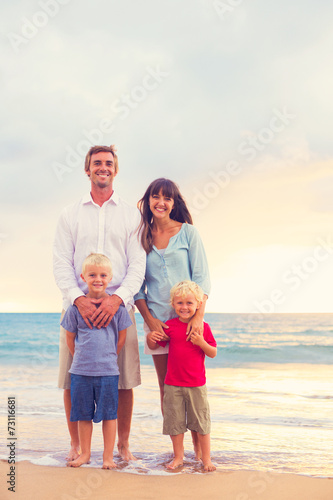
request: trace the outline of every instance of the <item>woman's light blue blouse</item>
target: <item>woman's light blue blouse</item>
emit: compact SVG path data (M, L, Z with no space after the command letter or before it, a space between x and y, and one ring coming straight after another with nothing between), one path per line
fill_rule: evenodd
M169 304L170 298L170 290L175 284L183 280L191 280L200 285L207 297L210 292L210 280L207 260L204 248L199 234L196 228L192 225L183 223L179 232L170 238L168 245L164 252L160 252L154 245L151 252L147 255L146 272L145 279L140 291L135 296L135 300L141 299L145 299L149 309L153 316L164 322L176 316L173 309Z

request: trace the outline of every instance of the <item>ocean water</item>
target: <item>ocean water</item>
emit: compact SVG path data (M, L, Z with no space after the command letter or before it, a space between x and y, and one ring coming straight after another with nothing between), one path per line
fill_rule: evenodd
M208 392L212 418L211 449L212 459L219 471L247 470L296 473L314 476L333 477L333 364L333 314L274 314L260 315L238 314L206 314L205 319L210 325L218 344L218 357L206 360ZM0 444L0 459L8 460L8 424L13 428L13 418L8 417L8 398L15 398L15 460L26 460L43 465L64 466L69 444L62 400L62 391L57 388L59 314L2 314L0 316L0 391L1 395L0 426L6 433ZM143 334L141 316L136 314L141 355L142 385L135 389L135 399L131 437L131 450L138 460L127 465L115 456L119 471L143 474L169 474L164 465L171 459L172 449L169 437L161 435L162 419L160 409L158 385L151 357L143 354ZM101 424L95 424L93 434L91 467L101 467L103 446ZM200 473L201 469L194 459L190 437L188 432L185 437L185 467L176 473Z

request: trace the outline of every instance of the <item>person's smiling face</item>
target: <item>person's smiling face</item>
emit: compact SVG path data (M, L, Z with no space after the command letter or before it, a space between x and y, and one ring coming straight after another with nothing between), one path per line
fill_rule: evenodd
M99 152L91 156L89 170L87 173L92 183L100 188L104 188L112 186L113 180L116 174L115 169L114 158L111 152Z
M86 265L85 269L81 277L87 284L89 292L89 296L92 297L98 298L103 295L108 285L112 278L112 275L109 267L105 266L100 266L93 264L89 264L91 265Z
M170 197L163 195L162 190L157 194L150 195L149 200L149 206L154 218L155 217L162 218L167 216L169 217L174 205L174 200Z
M173 307L177 315L182 322L188 323L192 317L193 317L200 305L192 292L189 292L186 296L180 295L175 295L173 299Z

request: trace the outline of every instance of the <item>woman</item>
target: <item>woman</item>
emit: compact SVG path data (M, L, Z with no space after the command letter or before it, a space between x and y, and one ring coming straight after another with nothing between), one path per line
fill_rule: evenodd
M147 254L147 262L145 280L140 291L135 297L135 303L144 320L145 342L145 354L152 354L160 389L162 406L164 382L167 367L168 347L159 347L153 351L148 348L146 340L147 334L152 330L163 332L167 320L175 317L175 313L170 304L170 291L173 285L183 280L192 280L199 284L205 293L204 301L188 325L188 333L193 330L203 331L203 320L206 300L210 291L210 281L207 261L203 245L198 232L192 224L192 218L177 185L169 179L159 178L152 182L147 189L143 197L138 203L142 216L141 226L142 234L142 244Z

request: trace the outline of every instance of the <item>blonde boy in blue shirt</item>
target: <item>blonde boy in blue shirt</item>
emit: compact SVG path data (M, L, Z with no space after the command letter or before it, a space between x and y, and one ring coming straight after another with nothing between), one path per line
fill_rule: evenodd
M74 468L90 462L93 423L103 421L102 425L104 442L103 464L102 468L107 469L115 468L116 464L113 460L113 451L115 442L118 404L118 390L119 370L117 362L117 356L125 342L127 328L132 322L125 307L121 305L107 327L89 329L77 308L74 304L68 308L61 323L66 332L67 345L73 357L73 362L69 371L71 375L71 407L70 422L78 422L78 428L81 447L81 453L79 457L66 464ZM91 254L84 260L81 277L89 287L87 297L94 299L99 299L106 296L106 289L112 278L111 262L104 254Z

